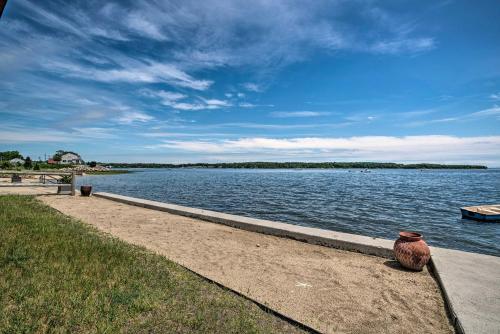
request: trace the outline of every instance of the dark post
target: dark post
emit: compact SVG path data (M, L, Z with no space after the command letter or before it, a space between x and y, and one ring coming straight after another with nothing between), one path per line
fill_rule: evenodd
M75 196L76 179L76 176L74 171L72 172L71 185L71 195L74 196Z
M7 0L0 0L0 19L2 15L2 14L7 2Z

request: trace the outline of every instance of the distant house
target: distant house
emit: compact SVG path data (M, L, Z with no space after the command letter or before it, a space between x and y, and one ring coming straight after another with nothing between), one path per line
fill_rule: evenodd
M78 165L79 164L83 164L84 162L78 154L69 152L62 155L61 156L60 164L74 164Z
M52 159L48 159L47 162L49 164L57 164L58 162Z
M21 164L21 165L24 164L25 160L19 158L15 158L10 160L10 164L14 165Z

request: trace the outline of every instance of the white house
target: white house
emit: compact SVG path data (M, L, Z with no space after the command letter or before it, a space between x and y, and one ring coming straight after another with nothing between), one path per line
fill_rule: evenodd
M66 153L61 156L60 164L83 164L84 162L78 154L70 153Z
M24 164L25 160L19 158L15 158L10 160L10 164L14 165L21 164L21 165Z

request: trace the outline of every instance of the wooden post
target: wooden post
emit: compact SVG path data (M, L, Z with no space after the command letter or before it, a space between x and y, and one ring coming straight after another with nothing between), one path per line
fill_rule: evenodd
M71 185L71 195L74 196L75 196L76 190L75 192L76 184L76 176L74 171L72 172Z

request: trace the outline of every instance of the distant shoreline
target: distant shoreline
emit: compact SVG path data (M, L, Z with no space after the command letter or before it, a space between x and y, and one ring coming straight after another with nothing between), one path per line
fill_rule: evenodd
M279 162L238 162L236 163L194 163L178 164L156 163L99 163L114 168L201 168L242 169L347 169L351 168L370 169L487 169L487 166L479 165L467 165L435 164L428 163L410 164L389 163L367 162Z

